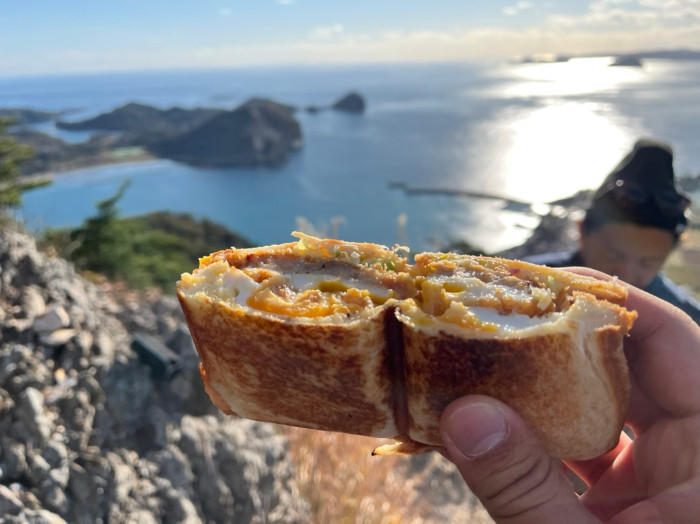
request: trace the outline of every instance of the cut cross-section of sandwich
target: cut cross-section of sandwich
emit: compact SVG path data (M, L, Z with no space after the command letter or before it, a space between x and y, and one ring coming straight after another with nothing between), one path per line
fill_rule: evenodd
M261 248L223 251L201 260L199 269L182 277L178 291L201 362L205 385L215 403L222 409L249 418L306 427L393 438L399 432L395 424L393 389L394 375L385 330L386 304L415 295L412 278L406 271L406 261L394 251L370 244L356 244L303 237L299 242Z
M629 392L626 363L622 349L622 340L636 316L617 304L625 303L626 293L621 286L522 262L490 258L437 254L416 255L416 270L419 295L399 305L398 316L403 325L405 392L409 415L409 436L412 441L440 445L439 417L446 406L457 397L468 394L480 394L499 398L521 414L554 457L591 458L611 448L617 443L626 412Z
M391 249L373 244L324 240L298 234L299 242L258 248L221 251L200 260L200 267L178 282L178 294L199 354L204 385L215 404L224 411L249 418L311 428L396 438L398 445L380 448L378 452L415 452L441 445L438 430L439 417L449 402L465 394L483 394L497 397L522 414L554 456L579 459L597 456L615 445L624 419L629 387L621 341L636 317L624 308L625 287L518 261L448 254L420 254L410 266L399 247Z

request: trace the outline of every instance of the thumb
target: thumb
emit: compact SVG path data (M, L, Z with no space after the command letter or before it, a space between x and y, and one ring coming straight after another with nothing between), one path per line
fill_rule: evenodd
M569 483L564 476L559 462L547 455L542 445L519 416L504 404L492 398L483 396L467 396L454 401L447 407L442 416L440 425L442 437L449 459L454 462L466 482L496 522L513 524L534 523L542 524L567 522L576 524L599 522L579 502Z

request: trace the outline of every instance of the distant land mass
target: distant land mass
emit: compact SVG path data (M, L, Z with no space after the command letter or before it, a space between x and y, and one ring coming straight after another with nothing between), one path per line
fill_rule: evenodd
M18 125L31 124L39 123L56 119L67 111L56 112L44 111L25 108L0 108L0 119L4 119L9 120Z
M302 143L301 126L287 106L266 99L252 99L232 111L221 112L190 131L152 143L147 148L158 156L193 165L215 167L236 166L279 165L285 162L292 151L300 147Z
M332 108L336 110L352 113L363 113L365 110L365 101L361 95L355 92L351 92L340 99L333 104Z
M69 143L46 133L24 128L12 131L12 136L22 143L30 146L34 151L33 157L22 163L20 167L22 174L27 175L42 173L73 170L105 164L150 159L154 157L141 147L131 145L131 143L118 135L98 135L80 143Z
M71 131L100 131L104 133L77 144L68 143L52 135L23 127L14 128L10 131L20 141L34 148L36 156L21 167L24 175L70 170L109 163L159 158L165 158L201 167L227 167L278 166L284 164L292 153L303 145L301 125L294 116L297 107L262 98L253 98L232 110L199 107L190 109L178 107L163 109L136 102L131 102L91 118L73 122L60 119L65 112L40 111L26 108L0 108L0 118L5 117L21 125L31 124L53 120L58 128ZM348 113L364 113L367 103L359 93L351 92L336 100L332 105L307 108L310 112L331 109Z
M682 49L677 49L673 50L650 50L638 52L619 54L611 53L612 55L621 56L635 56L642 59L656 59L679 60L700 60L700 50Z
M543 53L522 57L515 61L522 63L542 63L565 62L574 58L587 58L611 56L615 58L615 63L611 65L641 65L641 59L648 59L681 60L700 60L700 50L684 49L671 49L667 50L646 50L642 51L621 53L617 52L604 52L587 55L567 55L548 53Z
M164 110L143 104L132 102L106 113L101 114L93 118L75 122L57 121L56 127L67 130L93 130L126 132L138 135L137 140L148 142L155 139L154 136L171 136L190 131L215 116L224 112L224 110L207 108L184 109L179 107L174 107Z

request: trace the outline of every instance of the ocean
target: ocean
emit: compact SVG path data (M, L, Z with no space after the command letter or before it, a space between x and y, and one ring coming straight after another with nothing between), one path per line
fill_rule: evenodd
M56 175L53 184L25 193L19 215L31 229L76 225L95 212L95 203L113 194L125 178L132 181L119 206L123 216L158 210L188 212L220 222L258 243L288 242L290 230L301 228L350 240L408 244L415 250L435 249L453 241L466 241L488 253L521 243L538 223L547 202L573 194L580 189L596 187L640 136L664 139L674 146L676 171L679 175L700 173L700 62L647 60L642 68L608 66L608 58L589 58L549 64L442 64L255 68L200 71L140 72L0 79L0 107L26 107L49 110L71 110L64 118L75 121L135 101L166 108L173 105L232 108L251 97L265 97L301 107L328 104L354 89L367 99L367 112L361 116L329 111L313 114L298 110L305 145L282 168L200 169L164 160L105 166ZM401 183L410 187L487 193L504 199L404 192ZM62 131L45 122L36 128L73 142L86 139L90 133ZM515 205L508 198L533 205Z

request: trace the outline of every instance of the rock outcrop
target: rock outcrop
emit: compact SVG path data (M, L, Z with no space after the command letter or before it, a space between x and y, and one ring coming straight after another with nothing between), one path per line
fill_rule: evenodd
M152 144L149 148L155 155L198 166L218 167L235 166L274 166L284 163L292 151L301 146L302 142L301 128L289 107L269 100L259 99L252 99L232 111L224 112L212 118L192 131Z
M364 113L366 105L364 98L359 94L355 92L351 92L338 100L332 105L333 109L350 113Z
M269 424L223 417L217 413L203 392L190 337L175 298L157 295L142 301L124 292L120 297L80 278L66 261L41 255L32 238L15 230L0 230L0 512L3 522L93 523L98 522L306 522L309 518L307 505L298 496L285 439ZM156 380L130 347L131 335L139 331L157 337L179 356L182 372L169 381Z

